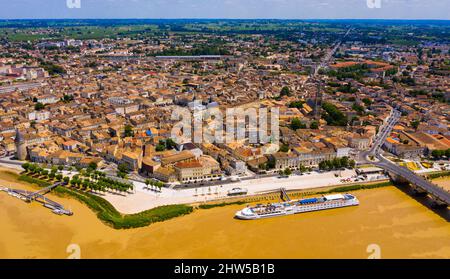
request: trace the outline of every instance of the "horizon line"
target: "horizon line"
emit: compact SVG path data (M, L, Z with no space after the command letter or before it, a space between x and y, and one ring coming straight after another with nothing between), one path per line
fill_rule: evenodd
M137 17L137 18L130 17L130 18L103 18L97 18L8 18L4 19L0 18L0 21L28 20L281 20L286 20L290 21L301 20L306 21L321 20L368 20L401 21L450 21L450 19L430 18L417 18L413 19L409 18L200 18L202 17L196 18L141 18Z

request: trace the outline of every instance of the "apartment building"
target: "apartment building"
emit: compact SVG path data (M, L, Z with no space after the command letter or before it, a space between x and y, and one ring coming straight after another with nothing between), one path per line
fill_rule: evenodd
M207 180L212 180L221 178L222 174L219 163L210 156L202 156L198 159L187 162L182 162L178 163L174 166L177 177L180 182L195 182Z

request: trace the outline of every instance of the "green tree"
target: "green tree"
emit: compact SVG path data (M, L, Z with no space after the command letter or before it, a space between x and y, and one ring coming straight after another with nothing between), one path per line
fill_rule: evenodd
M322 170L326 170L327 169L327 165L326 161L321 161L319 164L319 169Z
M312 123L311 121L310 128L311 129L318 129L319 127L319 123L317 121L313 121Z
M124 133L125 137L133 137L134 135L133 127L130 125L126 125L124 129Z
M164 151L165 149L165 145L159 144L157 146L156 144L155 150L158 152Z
M304 165L300 165L299 168L300 173L303 173L307 171L307 169Z
M128 173L129 171L128 165L124 163L120 163L118 166L118 170L123 173Z
M292 171L288 168L287 167L284 171L284 175L290 176L292 173Z
M30 168L30 164L26 162L27 163L23 163L22 166L22 168L26 171L24 172L28 172L28 171Z
M44 109L45 107L45 105L39 102L37 103L36 103L34 108L36 108L34 109L38 111Z
M117 172L117 176L123 179L126 179L127 177L127 173L119 171Z
M88 169L96 171L94 170L96 170L98 166L97 167L97 163L93 162L90 162L88 165Z
M280 94L280 96L290 96L290 91L289 87L285 86L281 89Z
M285 153L289 151L289 145L285 144L281 145L279 152L280 151L281 152L285 152Z
M356 103L355 102L352 106L352 109L357 112L359 113L357 114L362 114L364 111L364 107Z
M324 112L322 116L327 122L329 126L346 126L348 121L346 116L334 105L330 103L326 102L322 105Z
M349 163L349 167L354 168L355 168L356 164L355 160L350 160Z
M74 96L72 95L70 95L64 94L62 98L61 99L64 103L68 103L73 100L74 100Z
M412 128L414 128L416 131L417 129L420 124L420 120L412 120L410 124Z
M362 101L366 106L370 106L373 102L372 103L371 99L367 98L363 98L365 99L362 99Z
M445 150L444 152L441 150L433 150L431 154L433 158L437 160L442 158L445 153Z
M51 171L51 173L56 173L58 171L58 167L56 166L52 166Z
M288 104L289 108L295 108L299 109L303 107L303 105L305 102L300 100L298 101L294 101L290 103L289 102L289 106Z
M169 138L167 140L166 138L165 144L167 149L172 149L176 148L177 144L176 143L173 139Z
M268 170L269 169L274 169L276 165L276 163L275 159L271 156L270 156L266 164Z
M305 129L307 125L302 122L301 122L299 118L294 118L291 120L290 127L293 130L301 129Z

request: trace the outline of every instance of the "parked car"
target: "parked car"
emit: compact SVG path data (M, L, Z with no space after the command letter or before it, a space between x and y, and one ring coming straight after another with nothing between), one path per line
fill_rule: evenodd
M239 188L234 188L228 191L228 195L230 196L237 195L246 195L248 192L248 190L244 188L241 188L237 187Z

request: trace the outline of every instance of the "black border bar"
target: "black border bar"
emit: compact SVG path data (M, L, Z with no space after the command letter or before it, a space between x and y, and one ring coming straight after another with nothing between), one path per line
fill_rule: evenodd
M218 260L194 260L189 260L0 260L0 269L2 273L36 276L48 276L57 274L62 276L105 274L136 276L148 278L255 278L304 278L305 275L319 277L339 275L360 276L375 276L410 273L420 276L446 277L450 270L450 262L445 260ZM184 271L177 274L176 270L181 271L181 267ZM202 271L207 267L207 272ZM186 269L192 272L186 273Z

